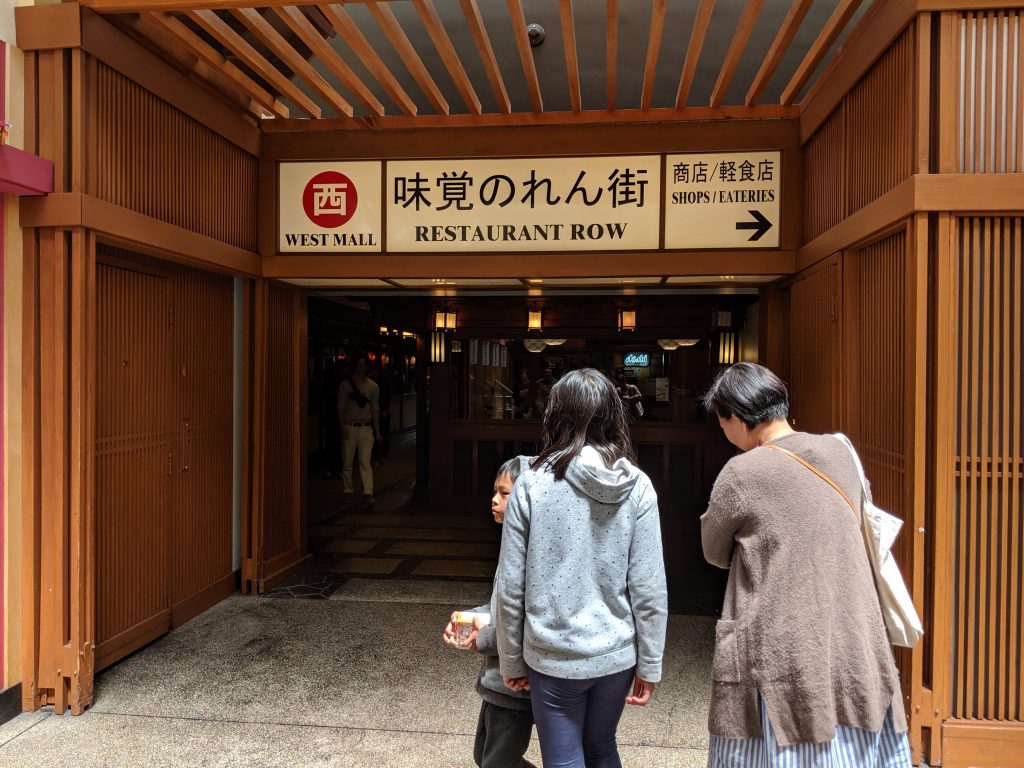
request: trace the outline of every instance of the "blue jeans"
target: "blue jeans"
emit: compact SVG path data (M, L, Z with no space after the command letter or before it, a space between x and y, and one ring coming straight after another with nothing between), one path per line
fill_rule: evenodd
M634 675L634 668L599 678L579 680L556 678L529 669L532 705L545 768L621 768L615 734Z

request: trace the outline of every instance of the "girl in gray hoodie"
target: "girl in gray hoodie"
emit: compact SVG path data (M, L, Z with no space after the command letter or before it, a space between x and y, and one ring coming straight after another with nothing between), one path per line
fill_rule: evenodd
M529 687L545 767L621 768L614 734L625 703L645 705L660 678L667 616L667 599L657 500L649 478L636 467L624 406L613 383L596 369L582 369L568 373L552 388L544 418L542 450L516 482L507 507L495 591L495 620L502 677L512 690Z

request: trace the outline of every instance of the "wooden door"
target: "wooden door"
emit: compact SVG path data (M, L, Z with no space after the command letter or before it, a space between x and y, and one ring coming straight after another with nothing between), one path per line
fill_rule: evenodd
M127 252L101 246L97 270L96 585L97 638L96 669L104 668L233 593L236 581L232 569L232 360L233 289L231 279L152 261Z
M170 282L168 276L125 261L117 266L106 263L97 265L97 305L96 528L96 668L106 666L170 629L168 553L171 539L171 495L173 466L173 430L170 417L175 399L173 391Z
M233 284L231 278L184 269L174 279L173 329L175 342L175 364L173 373L176 383L177 399L172 527L173 541L171 571L173 624L181 624L232 593L235 587L232 565L232 493L233 489L232 412Z
M840 339L841 329L839 308L841 281L839 257L835 256L797 276L790 288L790 348L789 353L791 414L798 430L809 432L834 431L839 428Z
M305 513L305 457L304 430L306 405L307 313L305 294L298 290L260 279L247 287L246 314L248 401L251 414L244 441L248 451L246 460L249 482L246 492L248 511L244 518L245 559L242 570L242 589L262 593L294 571L307 559Z

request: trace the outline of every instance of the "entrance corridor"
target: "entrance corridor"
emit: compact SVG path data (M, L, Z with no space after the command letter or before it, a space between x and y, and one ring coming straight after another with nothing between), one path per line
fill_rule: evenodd
M477 581L407 580L401 590L381 587L395 582L351 577L325 600L234 596L97 676L95 705L81 717L58 716L47 710L23 714L0 727L0 766L65 765L105 767L210 766L224 767L373 766L400 768L470 767L479 700L474 688L479 657L445 648L439 639L450 609L476 605L487 599L489 584ZM707 752L707 719L714 620L675 615L670 616L663 683L646 709L628 707L618 732L625 766L705 766ZM540 766L536 740L527 757Z

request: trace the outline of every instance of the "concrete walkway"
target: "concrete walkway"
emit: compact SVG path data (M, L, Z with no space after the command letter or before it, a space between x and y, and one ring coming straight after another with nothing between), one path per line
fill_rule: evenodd
M235 596L98 676L95 707L79 718L55 716L52 712L25 714L0 727L0 766L393 766L397 768L472 766L472 747L479 701L473 687L478 657L444 648L439 638L450 609L484 603L489 585L476 583L354 579L326 600L272 599ZM704 766L706 758L710 660L713 642L713 619L675 616L670 619L665 679L647 709L628 708L618 732L626 766ZM536 742L529 756L540 765Z

